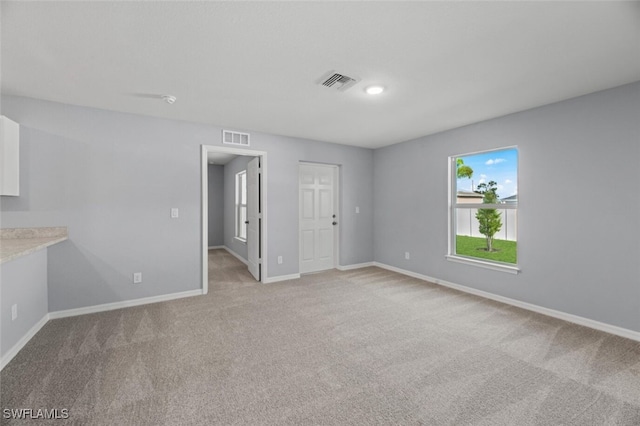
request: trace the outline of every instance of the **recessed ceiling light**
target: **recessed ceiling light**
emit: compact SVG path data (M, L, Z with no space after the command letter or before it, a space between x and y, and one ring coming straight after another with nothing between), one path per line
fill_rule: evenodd
M376 85L372 85L374 86L370 86L365 89L366 93L370 95L376 95L381 93L384 91L384 87L382 86Z

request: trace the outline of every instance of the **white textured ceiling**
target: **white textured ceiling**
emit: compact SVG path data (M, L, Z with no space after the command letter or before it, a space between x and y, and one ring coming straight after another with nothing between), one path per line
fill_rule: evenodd
M272 133L368 147L378 147L640 80L640 2L171 2L1 2L1 92L85 106L213 124L225 128ZM348 91L340 92L317 85L316 80L331 69L362 79ZM376 98L365 94L364 87L373 83L385 84L387 91ZM153 96L175 94L178 102L169 106Z

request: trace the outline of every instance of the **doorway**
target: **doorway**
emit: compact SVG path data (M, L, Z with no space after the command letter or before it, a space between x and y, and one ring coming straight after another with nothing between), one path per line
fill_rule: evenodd
M299 163L299 266L301 274L321 271L335 268L338 255L339 220L338 215L338 188L339 170L338 166L312 163Z
M202 286L204 295L208 292L209 280L208 262L210 241L209 208L209 198L211 193L209 188L210 168L210 162L214 159L226 158L226 162L232 162L236 159L244 161L243 169L242 192L235 176L241 173L233 173L233 179L225 178L225 185L232 185L231 189L235 194L233 206L225 206L225 210L232 209L233 233L232 243L225 243L221 246L245 263L249 272L257 281L264 282L267 277L266 252L266 225L267 221L266 202L267 197L266 190L266 152L235 148L201 145L201 180L202 190L201 197L202 225ZM243 255L237 257L238 253L228 246L234 245L238 248L238 243L245 245Z

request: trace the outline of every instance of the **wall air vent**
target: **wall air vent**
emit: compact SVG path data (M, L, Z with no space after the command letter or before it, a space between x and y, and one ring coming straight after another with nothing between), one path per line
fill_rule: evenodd
M243 146L250 146L250 134L225 130L223 130L223 144L229 144Z
M332 70L323 75L318 81L317 83L329 88L334 88L340 91L344 91L348 89L357 83L359 79L352 77L350 77Z

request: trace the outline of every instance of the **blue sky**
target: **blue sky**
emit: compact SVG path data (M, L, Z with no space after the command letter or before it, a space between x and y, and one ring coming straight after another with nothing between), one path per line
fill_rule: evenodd
M494 151L466 156L456 157L463 159L464 163L472 168L474 172L471 179L463 178L457 180L457 190L471 191L473 181L473 189L477 188L477 185L481 183L487 183L492 180L498 183L498 188L497 193L500 198L505 198L517 193L517 151L514 147L506 150Z

